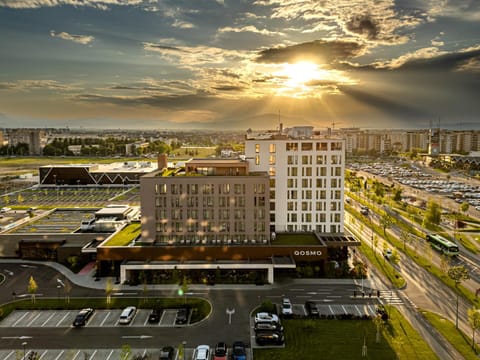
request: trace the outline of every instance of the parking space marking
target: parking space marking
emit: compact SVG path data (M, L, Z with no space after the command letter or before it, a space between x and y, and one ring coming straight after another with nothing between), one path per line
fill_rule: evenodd
M93 359L95 356L98 350L96 348L95 350L91 356L90 355L90 359Z
M5 360L7 360L11 357L10 356L15 354L17 352L15 351L10 351L10 353L8 353L8 354L5 358Z
M12 324L12 327L15 327L17 324L18 323L22 320L23 320L24 317L28 315L26 314L29 314L29 312L25 312L23 316L20 317L17 321Z
M78 350L73 358L73 360L75 360L80 353L82 351Z
M105 317L101 323L100 325L103 326L105 322L108 318L110 316L110 312L107 312L106 316Z
M48 352L48 350L46 350L40 355L39 360L41 360ZM38 352L37 353L38 355Z
M165 312L165 310L163 311L162 312L158 325L160 325L161 324L163 319L165 315L166 310Z
M348 312L343 305L341 307L346 315L347 313L348 315Z
M53 313L42 323L41 327L44 327L49 321L54 315L55 317L55 312Z
M62 355L63 355L64 351L63 349L59 354L55 359L55 360L59 360Z
M114 353L114 350L112 349L109 354L107 358L105 359L108 360L109 360Z
M67 312L57 323L55 326L58 327L70 313L71 312Z
M41 312L37 314L27 325L29 327L41 316Z

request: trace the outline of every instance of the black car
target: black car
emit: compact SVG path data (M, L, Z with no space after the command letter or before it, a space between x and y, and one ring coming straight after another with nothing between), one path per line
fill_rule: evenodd
M284 329L282 325L276 322L272 322L266 323L268 322L262 323L264 322L258 322L260 323L256 323L254 327L255 332L260 331L280 331L280 333Z
M283 345L284 343L284 336L283 332L271 331L257 331L255 335L255 339L258 345Z
M186 324L188 321L188 309L186 308L181 308L177 310L177 311L175 323L178 324Z
M159 360L173 360L174 356L174 348L170 346L164 346L160 351L160 353Z
M77 314L73 323L73 326L77 327L84 326L93 313L94 311L94 309L90 308L87 308L80 310L78 314Z
M153 309L149 315L148 320L149 323L158 323L160 319L162 311L159 309Z
M305 308L308 316L312 316L315 317L319 316L319 311L316 304L312 301L306 301L305 304Z

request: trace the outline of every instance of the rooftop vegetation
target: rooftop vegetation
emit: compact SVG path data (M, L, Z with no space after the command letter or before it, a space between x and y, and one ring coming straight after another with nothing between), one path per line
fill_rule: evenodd
M125 227L106 242L105 246L127 246L140 235L141 230L141 226L140 222L135 222L130 224Z

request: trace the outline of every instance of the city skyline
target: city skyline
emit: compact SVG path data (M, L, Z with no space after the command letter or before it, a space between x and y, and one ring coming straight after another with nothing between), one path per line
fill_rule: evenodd
M480 4L472 0L450 1L346 1L302 1L260 0L252 1L48 0L0 0L0 27L3 35L0 39L0 127L40 127L222 129L275 128L280 120L285 126L310 125L316 128L337 127L390 128L427 128L431 122L443 128L479 129L480 39L478 35Z

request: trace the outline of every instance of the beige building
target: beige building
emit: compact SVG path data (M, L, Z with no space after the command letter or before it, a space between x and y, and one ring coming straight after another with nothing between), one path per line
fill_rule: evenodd
M270 226L269 219L269 177L267 173L249 173L247 162L240 160L194 159L187 162L184 170L174 170L164 169L145 175L141 179L142 242L149 242L156 245L191 245L250 244L265 244L269 239Z

